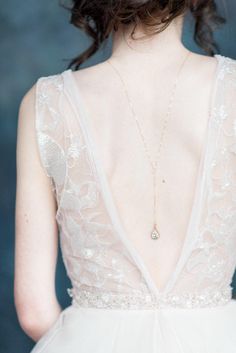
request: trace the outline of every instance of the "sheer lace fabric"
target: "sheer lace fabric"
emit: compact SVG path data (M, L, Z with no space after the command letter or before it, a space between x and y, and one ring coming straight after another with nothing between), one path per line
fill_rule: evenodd
M210 134L209 138L205 172L203 176L204 182L204 186L202 192L201 203L199 206L199 219L197 223L197 234L196 238L190 246L190 251L173 289L174 292L182 292L186 286L197 292L212 291L229 286L235 269L236 259L234 251L236 244L236 201L235 197L236 175L236 156L235 151L236 143L235 124L236 120L235 113L236 103L235 98L236 90L236 66L235 61L229 58L219 57L221 63L218 74L218 81L215 96L213 110L213 116L210 122Z
M114 214L114 210L98 166L83 116L83 108L79 105L79 100L72 88L71 71L67 70L60 74L40 78L37 82L36 111L36 127L39 150L43 166L51 181L58 205L56 217L60 232L60 240L64 263L73 288L68 292L73 298L73 305L102 308L141 309L172 306L179 307L207 307L224 304L231 299L231 283L236 264L235 247L236 249L236 118L235 114L236 82L236 61L218 55L219 64L218 73L207 142L206 151L201 168L202 173L198 190L200 194L195 205L196 212L192 221L193 231L185 243L174 273L163 292L158 291L142 259L126 238L122 228Z
M92 157L84 136L79 126L71 99L63 90L63 76L54 75L46 78L40 78L37 89L37 132L42 160L56 192L58 207L56 216L60 230L60 236L63 259L70 278L75 289L79 291L83 288L101 291L105 288L113 292L149 293L147 286L140 271L135 264L132 258L121 242L112 224L101 193L101 186L98 181L97 172L92 161Z

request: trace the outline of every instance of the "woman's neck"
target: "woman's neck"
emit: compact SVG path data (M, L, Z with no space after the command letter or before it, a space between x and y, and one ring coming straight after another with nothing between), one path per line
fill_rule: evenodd
M155 63L165 63L173 61L183 56L187 49L185 47L182 43L182 39L183 17L179 17L174 19L168 27L162 32L149 36L144 37L145 33L142 26L140 25L136 27L134 37L139 39L132 39L130 35L132 31L132 26L122 25L119 28L117 32L113 32L113 36L112 53L110 59L117 58L127 64L134 61L143 65Z

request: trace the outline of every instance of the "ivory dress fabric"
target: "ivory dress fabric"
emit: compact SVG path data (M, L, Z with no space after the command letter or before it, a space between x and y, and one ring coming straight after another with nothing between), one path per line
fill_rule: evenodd
M58 74L39 78L37 82L36 101L36 128L38 143L42 164L50 180L58 205L56 217L60 233L60 244L66 269L72 285L68 292L72 299L71 305L62 311L56 322L39 340L31 352L38 353L236 353L236 303L232 296L231 284L236 264L236 61L230 58L215 54L217 61L217 69L206 139L201 157L193 205L187 231L177 263L163 290L158 289L153 278L140 253L127 235L112 194L112 190L93 139L85 105L78 85L70 69Z

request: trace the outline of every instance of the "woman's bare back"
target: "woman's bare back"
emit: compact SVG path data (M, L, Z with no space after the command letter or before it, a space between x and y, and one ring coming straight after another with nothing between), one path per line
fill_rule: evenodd
M153 220L153 191L152 176L149 163L144 152L144 148L136 127L133 118L123 87L119 78L106 61L94 66L73 73L82 94L85 105L89 112L88 118L91 124L94 141L101 157L103 167L109 181L113 196L121 218L124 223L126 232L152 271L153 276L160 287L164 286L174 268L180 253L186 234L195 194L200 159L206 137L212 95L214 88L217 62L216 58L208 57L192 53L181 73L165 138L161 158L157 172L157 216L161 237L156 244L148 240ZM160 133L167 110L169 96L178 67L163 70L149 67L143 67L137 72L131 67L123 67L116 58L114 63L127 84L129 95L133 102L135 111L142 126L152 159L156 159L160 140ZM167 252L169 261L165 262ZM159 72L153 75L153 71ZM165 271L162 270L165 263Z

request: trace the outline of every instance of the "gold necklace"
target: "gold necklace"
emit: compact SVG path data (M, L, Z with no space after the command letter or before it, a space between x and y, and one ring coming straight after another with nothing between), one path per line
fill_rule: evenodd
M157 226L157 222L155 221L156 213L156 176L157 162L158 158L153 162L151 158L148 150L147 143L142 130L141 126L134 109L133 104L130 98L124 81L118 70L116 68L108 59L107 61L115 71L118 75L124 87L124 90L129 104L139 133L144 146L144 149L150 163L153 179L154 198L153 217L154 221L154 225L150 234L153 240L159 239L160 235ZM191 52L189 50L183 61L179 69L171 91L167 112L165 117L162 131L161 136L158 152L158 156L159 158L163 142L164 132L165 132L170 115L173 104L174 97L176 90L180 74L185 63Z

